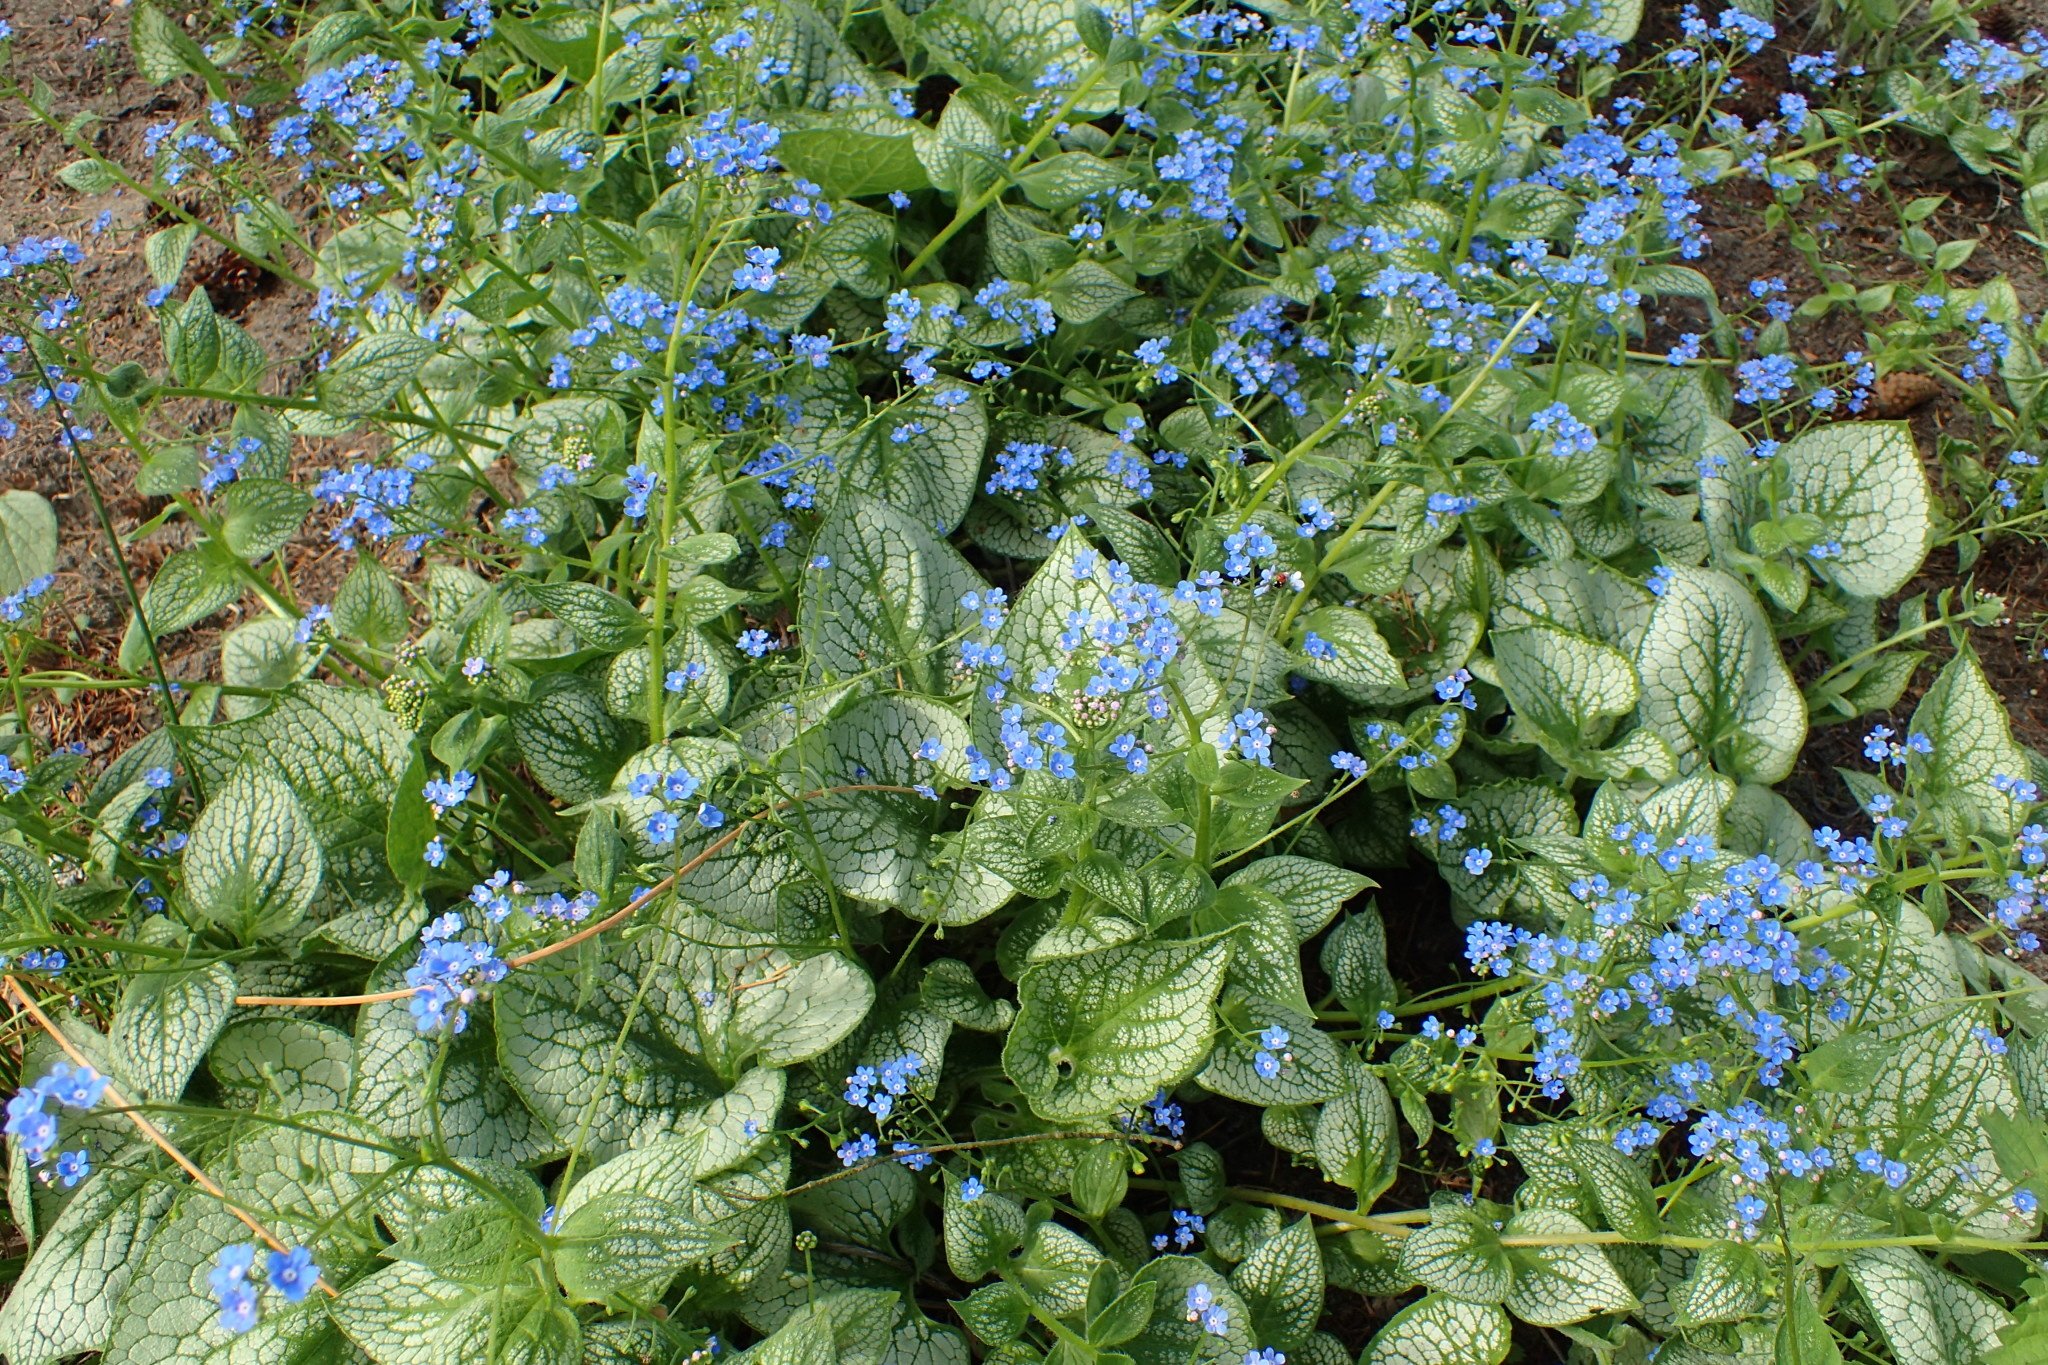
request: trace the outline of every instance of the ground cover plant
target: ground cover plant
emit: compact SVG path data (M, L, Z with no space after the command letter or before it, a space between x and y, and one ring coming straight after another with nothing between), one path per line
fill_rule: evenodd
M335 2L129 12L124 62L161 91L127 143L20 60L0 67L9 108L63 155L63 218L11 235L0 258L0 434L60 459L80 496L0 493L0 977L20 1076L5 1122L14 1246L0 1336L6 1361L691 1362L734 1353L760 1365L1498 1365L1502 1362L2016 1365L2048 1358L2048 995L2035 971L2048 763L2016 734L1978 652L2009 611L1966 575L2042 535L2048 45L1999 6L1346 3L427 3ZM2019 270L1987 274L1941 193L1897 192L1909 154L2013 202ZM1734 202L1780 247L1778 273L1721 279L1707 217ZM89 562L125 624L97 641L65 604ZM1841 265L1839 240L1888 214L1887 278ZM103 752L62 727L109 697L135 719ZM142 298L110 299L99 262L140 256ZM244 324L259 293L297 319L287 345ZM146 309L149 344L111 344L101 317Z

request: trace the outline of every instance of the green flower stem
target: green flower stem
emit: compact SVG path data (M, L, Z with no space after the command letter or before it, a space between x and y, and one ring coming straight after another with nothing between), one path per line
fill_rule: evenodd
M1857 665L1896 646L1921 637L1953 624L1970 621L1968 612L1950 612L1929 620L1909 629L1900 631L1884 640L1860 650L1835 664L1808 685L1808 691L1813 692Z
M15 647L11 631L7 637L5 653L9 688L13 703L16 726L33 742L33 733L29 711L29 704L25 693L20 671L22 652Z
M1136 1142L1175 1149L1181 1145L1177 1140L1117 1130L1063 1130L1009 1137L936 1144L920 1144L918 1151L930 1155L944 1155L957 1152L974 1152L1057 1141L1097 1141ZM752 1201L792 1197L829 1185L865 1170L897 1161L900 1154L892 1153L870 1158L771 1195L755 1195L731 1190L730 1197ZM1143 1183L1134 1179L1132 1185Z
M191 776L196 794L203 803L205 797L202 779L187 758L177 722L179 718L175 695L153 632L148 625L141 595L126 557L125 550L89 461L69 434L74 416L66 405L60 409L60 420L66 425L62 443L70 453L84 481L103 537L114 560L138 629L143 635L159 692L164 722L183 765Z
M1038 148L1107 74L1109 67L1106 61L1097 61L1091 69L1009 160L995 183L971 198L962 201L951 220L905 265L902 276L905 281L913 280L949 241L1006 192L1015 174L1026 166Z
M1337 412L1312 433L1298 442L1268 466L1267 471L1254 486L1243 507L1243 515L1256 511L1271 490L1303 456L1313 451L1338 432L1351 424L1363 404L1356 391L1347 395Z
M1422 439L1425 446L1471 401L1486 383L1521 332L1551 300L1546 295L1539 295L1520 315L1450 406L1433 423Z
M1039 1306L1038 1301L1029 1288L1020 1283L1018 1277L1006 1268L998 1267L995 1274L1014 1290L1025 1304L1032 1318L1046 1328L1063 1344L1070 1348L1080 1360L1093 1359L1098 1353L1084 1339Z
M274 1251L285 1251L285 1246L259 1219L229 1198L222 1188L137 1107L126 1100L116 1086L110 1083L103 1090L104 1107L122 1113L140 1133L169 1157L211 1197ZM0 989L13 996L21 1008L74 1065L94 1072L92 1063L33 1000L15 977L0 977ZM331 1298L337 1292L323 1280L319 1284Z
M1350 526L1336 537L1306 576L1300 591L1294 594L1276 627L1273 637L1284 644L1291 638L1291 626L1321 579L1342 557L1352 543L1404 484L1397 480L1389 479L1360 510Z
M1494 979L1444 995L1425 995L1396 1006L1389 1006L1389 1011L1398 1017L1409 1017L1475 1003L1528 985L1527 977L1517 974L1504 978ZM1338 1023L1364 1023L1359 1014L1346 1010L1317 1010L1317 1020Z
M863 792L916 795L914 788L890 784L856 783L813 789L776 803L745 820L739 821L674 871L640 893L614 913L556 941L506 959L506 965L516 970L559 954L624 924L673 888L678 882L732 845L756 825L802 802L829 796ZM325 997L236 996L235 1004L245 1007L319 1008L356 1006L408 998L414 993L410 987L379 992Z
M680 478L677 457L676 396L674 382L687 313L679 308L667 342L662 371L662 399L661 510L658 542L649 549L653 572L651 621L648 640L649 658L646 704L650 744L665 742L666 624L669 590L669 555L677 517ZM680 297L686 300L693 298L712 262L734 238L746 220L736 216L715 239L701 240Z
M99 678L61 673L29 672L13 680L18 686L38 690L87 692L94 691L145 690L159 686L154 680L139 678ZM224 684L208 683L202 685L219 695L266 699L275 695L273 689Z
M1330 1225L1331 1232L1366 1231L1402 1239L1431 1220L1430 1210L1420 1209L1375 1215L1265 1190L1230 1187L1220 1193L1226 1199L1310 1214ZM2048 1242L2007 1242L1989 1238L1961 1237L1944 1238L1931 1234L1825 1240L1792 1244L1795 1254L1812 1255L1891 1247L1937 1248L1954 1251L2024 1252L2048 1250ZM1594 1230L1581 1233L1509 1235L1499 1239L1504 1247L1613 1246L1630 1245L1702 1250L1725 1244L1727 1239L1666 1234L1651 1238L1635 1238L1619 1232ZM1170 1181L1134 1178L1129 1183L1134 1188L1172 1190Z

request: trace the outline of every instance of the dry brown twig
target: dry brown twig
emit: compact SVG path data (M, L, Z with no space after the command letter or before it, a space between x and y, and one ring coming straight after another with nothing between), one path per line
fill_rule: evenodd
M186 1154L109 1081L102 1094L108 1109L123 1114L140 1133L173 1160L203 1190L274 1251L283 1252L289 1250L260 1219L230 1199L220 1185ZM0 977L0 984L73 1064L97 1075L96 1068L33 1000L12 975ZM331 1297L337 1293L323 1278L317 1285Z

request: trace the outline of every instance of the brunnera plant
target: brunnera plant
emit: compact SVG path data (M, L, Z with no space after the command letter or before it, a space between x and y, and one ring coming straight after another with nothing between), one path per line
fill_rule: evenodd
M44 635L59 523L34 493L0 498L0 587L12 729L0 775L6 996L31 1033L9 1117L9 1214L32 1249L0 1313L8 1361L692 1362L1133 1365L1501 1365L1520 1338L1588 1362L2024 1361L2040 1344L2048 1006L2034 977L2041 759L2017 743L1967 639L2001 607L1964 589L1904 599L1944 516L1904 426L1866 418L1877 361L1796 356L1772 282L1727 300L1700 271L1699 193L1747 177L1782 198L1861 195L1875 171L1853 109L1752 124L1719 105L1775 30L1752 6L1686 15L1668 42L1640 40L1641 3L1219 5L408 3L251 10L199 35L137 4L136 66L197 100L120 164L34 81L10 93L78 151L67 185L146 199L161 355L96 353L71 238L28 237L0 257L7 417L61 444L111 538L101 451L126 450L181 546L129 594L133 620L115 659L53 659ZM317 338L306 383L184 278L202 241L302 291ZM1467 980L1417 989L1369 892L1422 866L1464 933ZM95 772L33 731L38 695L134 688L162 725ZM1851 787L1869 830L1812 829L1780 793L1815 727L1874 715ZM2024 409L2018 309L1989 285L1956 306L1964 334L1896 336L1883 355L1948 347ZM220 637L218 678L182 675L161 642L241 603L255 614ZM296 554L312 535L350 558L328 601L310 600ZM1940 634L1954 649L1909 716L1888 722ZM1400 1306L1363 1333L1345 1296ZM372 433L340 466L320 438Z

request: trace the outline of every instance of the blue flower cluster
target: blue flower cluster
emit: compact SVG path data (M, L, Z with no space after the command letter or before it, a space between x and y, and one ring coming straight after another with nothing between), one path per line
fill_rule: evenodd
M667 804L685 806L695 802L694 819L702 829L717 829L725 823L725 814L718 806L706 801L695 801L702 782L686 769L678 768L663 776L652 773L642 773L635 776L628 785L629 794L640 798L657 797ZM668 809L651 814L645 825L645 832L650 842L658 846L667 846L675 841L680 825L677 815Z
M253 1243L228 1244L218 1254L206 1280L219 1309L219 1325L229 1333L238 1335L254 1327L259 1315L259 1284L251 1279L260 1249ZM293 1305L302 1302L319 1282L322 1274L308 1249L302 1246L284 1250L271 1250L265 1259L264 1283Z
M437 819L447 810L463 803L474 789L477 780L475 775L465 770L454 770L445 778L430 779L423 785L422 794Z
M510 970L487 941L455 939L466 926L461 914L449 911L421 932L422 950L416 963L405 972L405 983L412 991L408 1004L416 1030L421 1033L462 1032L468 1025L468 1008L482 998L486 988L504 979Z
M1264 1027L1258 1036L1258 1049L1254 1055L1254 1070L1261 1078L1270 1079L1277 1077L1285 1067L1294 1061L1294 1054L1288 1049L1292 1039L1288 1030L1275 1024Z
M1476 970L1504 978L1519 969L1532 980L1533 1026L1540 1039L1530 1075L1547 1098L1564 1098L1581 1070L1590 1038L1614 1035L1609 1022L1640 1011L1637 1032L1647 1053L1657 1050L1660 1031L1678 1028L1680 1002L1691 998L1689 1047L1707 1046L1697 1030L1702 1019L1719 1021L1723 1053L1706 1052L1647 1072L1639 1101L1649 1119L1675 1123L1700 1103L1706 1082L1742 1083L1729 1069L1744 1069L1766 1088L1778 1086L1799 1045L1785 1014L1751 1001L1774 1001L1779 991L1799 990L1816 999L1829 1019L1846 1018L1849 1000L1838 991L1849 972L1822 947L1805 945L1782 917L1824 892L1860 890L1874 872L1874 853L1866 841L1845 839L1828 829L1814 836L1827 861L1802 860L1789 872L1762 855L1725 866L1713 886L1700 886L1693 868L1725 861L1710 842L1684 835L1668 844L1625 823L1612 830L1612 844L1633 863L1639 886L1615 886L1604 873L1580 877L1569 890L1587 908L1592 931L1583 940L1485 920L1468 927L1466 956ZM1654 1141L1654 1127L1625 1129L1631 1146ZM1661 926L1644 918L1651 903L1675 907ZM1639 953L1648 959L1637 966L1622 965Z
M1230 1328L1229 1311L1215 1300L1213 1288L1207 1283L1201 1282L1189 1287L1185 1297L1185 1317L1188 1322L1198 1323L1205 1334L1221 1337L1228 1335Z
M1170 1098L1165 1090L1161 1089L1137 1111L1120 1117L1118 1125L1126 1131L1147 1135L1161 1135L1171 1138L1181 1138L1185 1132L1185 1119L1181 1106Z
M58 1121L48 1107L53 1103L64 1109L90 1110L99 1104L110 1082L91 1068L58 1061L36 1082L20 1090L7 1104L4 1130L31 1167L44 1167L58 1138ZM59 1156L56 1175L69 1188L90 1172L89 1155L82 1149Z
M385 540L404 532L403 544L408 553L418 553L440 528L415 522L411 527L402 526L397 516L411 505L415 492L415 476L433 468L432 458L423 454L410 455L398 466L383 469L366 463L327 472L315 483L314 497L333 506L347 505L348 511L329 533L343 549L356 549L358 530L373 540Z
M1070 450L1045 443L1012 440L995 455L995 469L983 488L986 493L1019 495L1042 489L1041 478L1049 466L1058 468L1071 467L1076 459Z
M1153 1235L1152 1244L1155 1251L1165 1252L1170 1245L1181 1252L1192 1250L1198 1236L1206 1231L1206 1219L1201 1215L1185 1209L1174 1209L1171 1214L1173 1225L1171 1233L1164 1232Z
M0 622L11 624L24 620L34 604L54 587L55 581L54 575L42 574L30 580L17 590L0 597Z
M910 1051L897 1058L883 1062L879 1068L861 1065L846 1079L844 1097L847 1103L872 1113L878 1122L886 1120L894 1110L895 1101L908 1093L910 1083L923 1069L923 1059L917 1052Z

